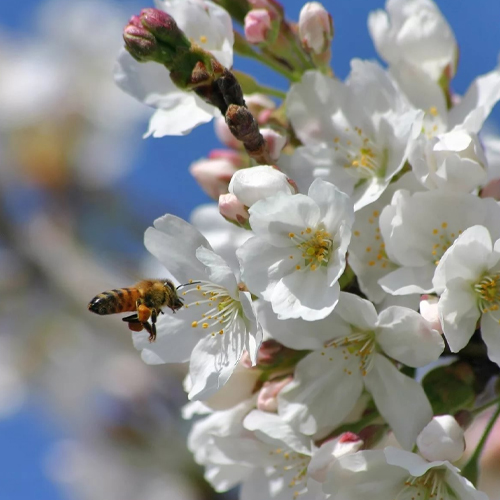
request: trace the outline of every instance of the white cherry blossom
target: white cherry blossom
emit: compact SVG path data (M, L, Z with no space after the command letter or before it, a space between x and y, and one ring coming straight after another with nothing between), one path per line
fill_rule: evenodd
M189 395L189 399L202 399L212 395L228 381L245 348L249 353L254 364L261 339L261 330L256 321L249 292L239 290L236 277L223 259L213 252L206 239L192 226L177 217L167 215L156 220L153 227L147 230L145 236L145 246L170 272L181 283L199 282L185 287L180 295L186 303L174 316L168 313L160 316L157 325L157 337L155 342L149 343L147 334L142 332L134 334L134 345L142 351L142 358L146 363L154 364L190 361L190 375L192 386Z
M458 51L457 44L452 30L435 3L431 0L387 0L386 5L386 11L378 10L371 13L368 22L369 30L376 48L381 57L391 65L403 61L422 70L434 80L438 80L447 68L449 76L454 76Z
M331 500L364 500L368 497L374 500L427 498L436 498L440 500L489 500L485 494L475 489L473 485L461 475L459 470L449 462L445 460L428 462L417 454L395 448L389 447L384 450L367 450L339 457L333 466L327 480L324 485L324 491L331 494Z
M494 236L487 228L479 225L469 228L461 234L443 256L437 268L433 282L437 291L442 293L438 305L439 312L445 336L453 352L459 351L468 343L480 320L482 338L486 344L489 358L500 365L500 240L493 241Z
M313 339L311 346L315 350L298 363L295 370L294 381L285 387L278 396L280 416L306 434L322 433L339 425L354 407L365 388L371 394L379 411L390 425L400 444L406 448L411 448L418 434L433 416L430 405L420 385L414 380L402 374L386 356L410 366L423 366L437 359L444 348L444 343L440 335L416 312L406 308L394 306L386 309L378 315L373 304L352 294L341 292L339 303L333 313L330 338L318 350L315 329L311 329L303 334ZM317 331L322 340L324 327Z
M426 189L439 189L454 192L470 192L485 183L487 176L487 161L477 136L456 128L449 132L435 136L428 140L423 134L417 140L410 156L410 161L415 175Z
M479 224L489 227L495 237L500 237L500 208L494 199L482 199L471 194L436 191L420 192L412 194L404 190L400 190L395 193L391 205L384 208L380 217L380 229L385 245L385 250L391 261L397 263L400 267L379 279L379 283L386 292L398 295L433 292L435 288L432 282L436 268L445 252L466 228Z
M299 317L311 321L323 318L331 312L337 303L340 289L338 280L345 267L345 255L350 238L353 219L353 209L348 197L331 184L317 178L311 185L307 196L302 194L288 195L281 193L257 202L249 209L250 217L249 221L255 235L246 242L237 252L242 268L242 278L252 292L272 304L273 310L282 319Z
M161 137L168 135L185 135L197 126L208 122L220 114L218 109L206 103L193 92L185 92L175 86L164 66L154 63L138 63L125 49L121 50L115 69L115 80L120 88L145 104L158 109L151 118L146 136ZM156 0L156 7L170 14L189 39L198 44L204 49L211 52L220 63L227 67L232 67L234 38L231 18L225 10L209 0Z
M388 186L393 176L403 168L413 139L420 133L422 113L411 106L386 71L374 62L355 60L351 64L351 74L345 83L328 77L318 72L307 72L299 83L292 85L286 100L287 114L297 135L306 147L297 149L298 158L284 159L280 167L295 180L302 190L315 178L319 177L334 184L353 199L355 211L376 200Z

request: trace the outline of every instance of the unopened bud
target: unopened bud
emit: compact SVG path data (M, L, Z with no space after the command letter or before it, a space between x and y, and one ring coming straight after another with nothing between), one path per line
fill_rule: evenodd
M170 47L175 52L182 48L187 49L191 48L191 43L177 25L174 19L168 14L161 10L153 8L146 8L141 11L140 19L143 26L155 36L159 40Z
M142 25L133 23L126 26L123 33L123 38L128 51L136 60L141 61L154 60L158 50L158 46L155 37L145 29ZM136 15L133 17L139 19Z
M222 194L219 198L219 211L222 216L227 220L236 223L240 225L244 225L249 218L248 210L238 198L233 194Z
M276 105L270 98L263 94L259 93L254 93L249 95L245 95L245 102L247 107L260 125L266 122L268 118L270 113L275 109Z
M421 316L431 324L432 328L439 332L441 335L443 332L439 314L438 305L439 300L438 297L430 295L422 295L420 299L420 312Z
M281 152L287 141L286 137L283 136L277 132L272 129L268 128L262 128L261 133L266 141L269 153L272 161L274 162L278 160Z
M259 392L257 400L257 409L268 412L277 412L278 407L278 403L277 398L281 390L293 380L293 377L291 375L281 379L266 381L263 385Z
M465 443L463 430L452 416L448 415L441 415L433 418L429 424L424 428L417 438L416 443L420 453L427 461L438 461L447 460L450 462L454 462L460 459L465 449Z
M328 13L321 3L317 2L309 2L303 6L299 16L299 37L304 47L308 52L312 52L316 54L321 54L329 50L331 41L333 38L333 23L331 15Z
M249 11L244 20L244 28L245 36L248 42L254 44L262 43L268 40L272 27L272 22L268 11L264 9L255 9L250 11Z
M237 171L233 176L229 185L229 192L235 195L245 206L250 207L259 200L275 195L279 192L289 195L296 194L294 187L289 181L289 178L283 173L271 166L267 165L262 165Z
M266 9L269 13L272 20L279 20L283 19L284 15L284 10L282 5L276 0L248 0L248 2L252 7L254 9Z
M201 159L191 164L189 170L204 191L213 199L218 200L220 195L228 192L228 186L233 175L237 170L236 166L227 159Z
M280 365L283 359L287 352L292 352L292 350L287 348L280 343L274 340L265 340L261 345L258 351L257 358L257 366L263 368L271 368Z
M214 149L209 152L208 158L214 160L216 159L229 161L231 163L237 168L241 168L245 166L248 162L247 158L243 155L245 154L238 151L236 151L225 149Z

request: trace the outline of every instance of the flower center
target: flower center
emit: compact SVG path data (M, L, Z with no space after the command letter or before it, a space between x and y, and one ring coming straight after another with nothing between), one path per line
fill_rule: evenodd
M442 222L440 227L436 227L432 229L432 238L435 242L432 247L431 252L432 257L436 266L438 265L441 258L448 248L452 245L455 240L462 232L462 230L458 230L457 232L448 232L448 222Z
M445 132L446 128L441 117L440 117L438 109L434 106L431 106L425 113L422 126L422 133L429 139L434 137L440 133Z
M308 227L298 235L294 233L289 233L290 238L298 249L301 251L301 255L304 260L304 265L296 264L296 270L305 269L310 269L312 272L322 265L326 267L331 256L333 245L332 235L323 228L313 229ZM294 259L291 254L290 258Z
M397 500L407 500L415 498L421 500L445 500L457 497L455 495L448 487L445 481L445 469L433 468L420 477L411 476L405 481L404 486L394 499Z
M294 500L300 495L307 492L307 469L310 461L310 457L291 450L279 448L269 453L272 455L279 455L282 460L282 462L274 467L279 476L284 476L284 481L288 481L287 487L291 490L293 490L292 497Z
M365 331L353 330L350 334L343 338L339 338L329 341L324 344L325 348L331 347L336 348L343 348L342 352L346 361L352 356L359 358L359 369L362 376L366 376L372 368L374 356L373 355L377 350L377 346L375 332L371 331ZM349 375L352 373L346 369L344 371ZM325 355L324 350L321 355Z
M202 327L200 328L211 330L210 336L223 335L225 331L229 330L240 314L241 312L241 303L230 296L226 288L208 281L200 281L198 285L182 293L185 296L190 293L194 293L201 294L201 298L185 304L184 308L200 307L203 311L200 310L200 319L192 322L191 326L194 328Z
M473 287L478 297L478 305L482 313L493 313L499 311L500 297L500 274L495 274L497 275L485 276L477 283ZM497 321L500 321L498 318Z
M380 175L384 175L383 171L386 163L386 152L380 150L376 143L369 137L358 127L354 127L354 133L349 133L350 129L346 127L344 137L336 136L333 140L335 145L334 150L342 154L345 161L343 166L349 174L357 179L368 179Z

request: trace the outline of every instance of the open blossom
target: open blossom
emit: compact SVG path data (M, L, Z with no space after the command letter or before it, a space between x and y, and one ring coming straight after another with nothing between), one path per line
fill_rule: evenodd
M387 420L400 444L406 448L411 448L418 434L433 416L430 405L420 385L414 380L402 374L387 357L392 358L411 367L423 366L437 359L444 348L444 343L440 335L416 312L406 308L396 306L387 308L378 315L373 304L352 294L341 292L339 303L331 316L331 327L330 338L324 342L325 328L322 324L317 334L314 325L303 335L312 339L311 346L315 350L299 362L295 370L294 380L281 391L279 397L279 414L306 434L322 433L338 426L354 407L365 388L371 394L380 413ZM321 349L316 347L318 339L322 341Z
M115 80L120 88L145 104L158 109L151 118L146 136L161 137L167 135L185 135L197 126L208 122L220 114L218 109L206 103L193 92L186 92L176 87L163 66L151 63L138 63L127 51L121 50L115 70ZM225 10L209 0L156 0L157 7L171 15L188 38L213 54L220 63L227 67L232 67L234 38L230 16Z
M384 207L380 217L380 229L385 245L385 250L392 262L401 266L379 279L379 283L386 292L398 295L418 293L432 293L435 288L432 281L441 258L459 235L469 227L480 224L490 229L495 238L500 237L500 207L492 198L482 199L471 194L436 191L418 192L411 195L407 191L401 190L395 193L391 205Z
M364 500L368 490L371 498L378 500L423 498L421 499L435 498L441 500L489 500L485 494L476 490L472 484L460 474L459 470L451 462L459 459L464 451L464 439L462 431L453 417L445 415L433 419L422 431L417 440L419 454L390 447L380 450L361 451L340 456L331 466L323 488L324 492L332 494L331 500Z
M155 227L147 230L145 236L145 247L161 261L176 279L182 283L199 282L185 287L181 295L186 303L175 315L163 315L158 319L156 343L148 343L148 336L142 333L134 334L134 344L141 352L145 362L152 364L190 361L190 377L193 385L189 394L190 399L207 398L224 385L231 375L245 348L249 353L254 364L261 339L261 331L256 321L249 293L239 290L235 276L224 260L213 252L206 239L193 227L177 217L167 215L155 221Z
M345 83L326 76L319 72L306 72L300 83L292 85L286 100L287 114L294 129L304 146L296 151L297 159L293 157L280 167L294 179L301 190L305 190L313 179L318 177L331 182L352 198L356 211L379 198L394 176L403 168L413 140L420 133L422 112L412 108L391 78L377 63L355 60L351 64L351 74Z
M455 192L470 192L486 182L487 175L486 158L476 135L460 129L453 129L452 131L427 139L423 134L417 140L410 156L410 161L415 175L427 189L438 189Z
M253 292L272 304L273 310L282 319L299 317L311 321L323 318L331 312L337 303L340 290L338 280L345 267L345 255L350 238L353 219L353 210L349 198L330 183L317 179L312 183L307 196L302 194L290 195L281 193L259 201L250 208L250 224L255 235L246 242L237 252L241 263L243 280Z
M433 282L436 289L441 295L438 306L444 333L452 351L460 351L468 342L475 330L480 319L481 335L488 349L488 357L500 366L500 239L493 241L491 232L485 227L477 225L469 228L461 234L443 256L436 270Z
M396 64L401 61L421 69L436 82L447 68L449 76L454 76L458 52L457 44L453 32L437 6L432 0L388 0L386 4L386 11L382 10L375 11L370 14L368 24L369 30L376 48L381 57L391 65Z

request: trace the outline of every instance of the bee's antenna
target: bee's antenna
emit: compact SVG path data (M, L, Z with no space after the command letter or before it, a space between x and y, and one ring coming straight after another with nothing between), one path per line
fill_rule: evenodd
M176 287L176 291L177 290L182 287L190 285L197 284L201 283L201 281L191 281L191 282L184 284L179 285Z

